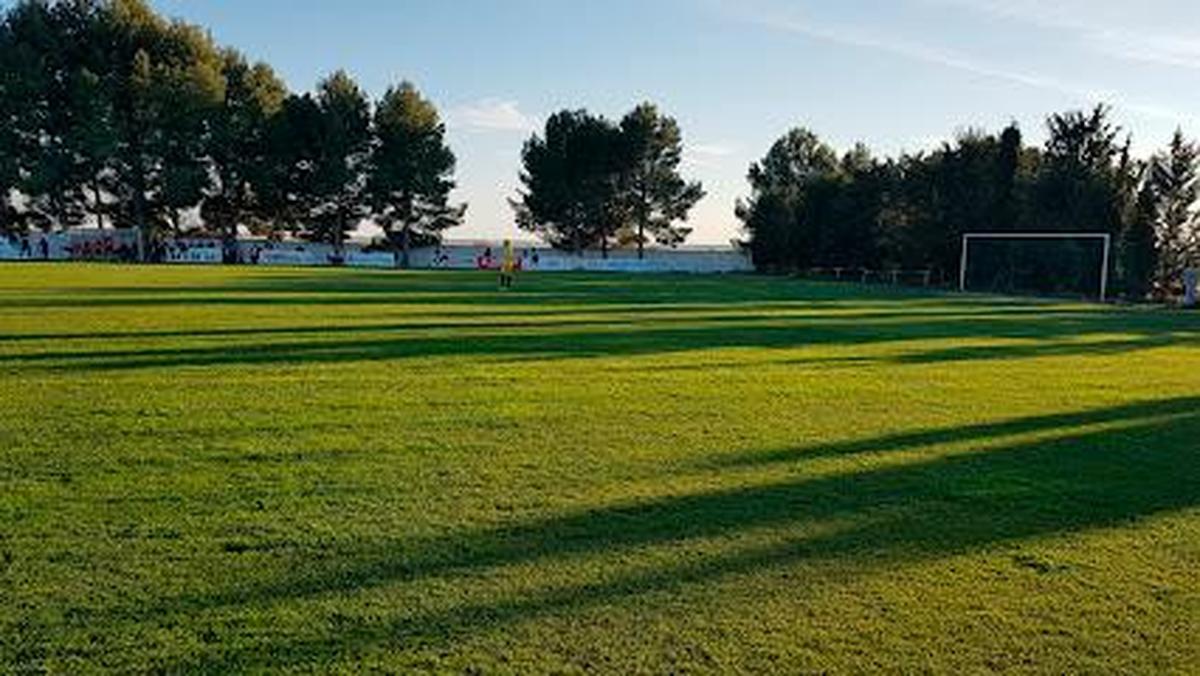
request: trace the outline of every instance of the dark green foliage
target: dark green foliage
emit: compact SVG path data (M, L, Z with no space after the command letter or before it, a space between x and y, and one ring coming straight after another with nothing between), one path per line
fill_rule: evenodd
M347 73L339 70L319 84L317 95L289 95L271 126L269 144L272 163L268 203L273 205L281 229L297 232L305 238L341 247L347 234L369 215L366 191L367 172L372 138L370 104L365 94Z
M599 247L605 255L614 243L635 244L641 256L650 237L662 245L674 247L684 242L692 230L679 225L704 194L701 184L686 182L677 172L682 159L682 135L675 120L661 115L651 103L638 106L618 124L584 111L562 111L548 119L543 135L534 135L523 147L521 180L524 188L512 203L520 228L534 233L553 246L575 252Z
M267 64L251 64L236 51L219 49L202 28L160 17L145 0L23 0L5 12L0 27L0 233L20 233L32 227L48 230L90 222L138 230L139 251L154 252L153 241L169 232L178 234L197 227L226 241L227 260L234 260L238 227L260 232L286 230L336 245L373 210L366 188L372 146L395 150L395 140L375 143L370 101L348 75L339 71L319 85L317 95L292 96ZM453 161L440 157L434 172L449 187ZM427 219L429 228L443 228L458 223L453 213ZM436 201L437 186L423 189L422 208ZM183 218L199 206L200 224Z
M317 144L313 151L314 162L311 202L304 234L309 239L331 243L340 249L347 233L355 228L369 213L365 192L366 173L371 141L371 116L369 99L355 81L344 71L337 71L318 85L316 128L314 137Z
M1028 215L1033 225L1042 230L1107 232L1116 235L1120 229L1120 198L1118 169L1122 148L1116 141L1121 130L1108 122L1108 108L1099 105L1088 114L1077 111L1052 115L1047 122L1049 136L1036 177L1033 211Z
M0 23L0 236L13 235L23 228L12 202L13 194L19 185L24 154L21 150L22 140L18 124L25 118L24 105L28 100L23 91L27 83L21 72L21 54L15 42L11 24L11 17L6 16L4 21Z
M1200 215L1196 212L1197 200L1200 195L1200 147L1186 140L1181 131L1176 130L1168 149L1152 158L1147 179L1158 199L1156 236L1159 252L1156 284L1165 291L1180 285L1185 268L1198 265L1197 238L1200 233Z
M963 233L1037 230L1112 234L1116 243L1115 278L1132 297L1143 297L1152 277L1178 280L1184 267L1195 263L1199 152L1178 134L1169 150L1155 159L1148 179L1143 179L1142 164L1131 157L1129 139L1119 145L1120 130L1109 121L1107 108L1100 106L1090 111L1052 115L1047 122L1049 138L1044 149L1024 147L1020 130L1012 124L997 136L972 129L936 151L884 161L873 159L864 147L856 147L839 162L833 151L808 130L789 131L748 174L753 195L736 210L749 236L749 247L760 269L789 271L819 267L930 270L934 279L957 278ZM983 263L971 280L980 288L1006 292L1093 293L1098 286L1102 249L1096 242L1068 240L1051 244L1009 243L991 246L974 259Z
M1145 299L1152 289L1152 283L1158 269L1158 249L1156 245L1156 225L1158 221L1158 199L1150 182L1146 182L1138 194L1134 213L1130 225L1124 231L1120 247L1120 269L1125 293L1128 298L1135 300Z
M453 174L456 158L445 142L445 128L434 105L422 97L412 84L405 82L397 88L389 89L377 106L374 117L376 139L367 187L376 221L385 231L402 267L409 268L409 249L418 242L437 242L443 230L459 224L465 212L465 206L448 205L449 192L454 188Z
M228 263L237 259L235 245L239 223L256 230L273 216L269 199L272 188L270 123L282 108L287 92L285 86L271 68L265 64L249 64L240 53L226 49L222 54L223 66L222 73L226 83L224 101L211 115L208 148L213 180L204 197L201 214L204 221L224 239Z
M79 168L71 142L85 123L70 104L81 76L74 67L75 42L85 37L75 33L76 25L68 19L74 4L19 3L6 17L5 54L5 106L10 117L7 145L16 157L8 162L8 181L26 197L23 213L18 217L23 227L34 226L44 230L57 223L76 225L82 217L82 198L77 179Z
M692 231L675 223L686 220L689 212L705 195L699 182L688 183L678 173L683 151L682 137L678 124L673 118L662 116L652 104L644 103L629 113L620 124L625 154L622 189L628 202L628 211L640 258L644 253L644 247L650 237L666 247L683 243Z
M738 214L751 235L750 247L757 265L769 269L810 266L815 264L814 246L820 237L815 233L820 224L815 215L820 212L831 182L839 170L836 153L806 129L794 129L775 143L762 161L751 166L748 176L752 191L751 199L738 205Z
M315 206L318 192L316 173L319 159L321 116L320 106L311 94L293 95L288 96L283 103L280 113L271 120L268 137L270 161L267 199L275 216L273 227L285 231L300 230Z
M598 247L605 249L621 224L620 201L621 131L609 121L582 111L561 111L547 120L543 137L536 135L526 142L522 155L523 169L520 177L524 187L520 197L512 202L520 228L534 233L555 247L575 252Z
M141 232L140 246L167 230L180 230L180 212L199 203L206 185L206 121L225 98L221 55L206 33L194 26L162 19L140 0L114 0L99 25L111 47L108 76L113 83L114 124L117 147L113 164L113 190L117 199L117 219Z

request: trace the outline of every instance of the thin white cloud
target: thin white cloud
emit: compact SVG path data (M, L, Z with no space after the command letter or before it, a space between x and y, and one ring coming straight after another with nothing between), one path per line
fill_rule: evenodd
M493 98L486 98L473 103L460 106L451 110L448 117L450 126L470 131L483 132L508 132L531 133L538 128L537 121L531 116L523 112L516 101Z
M1192 115L1153 103L1128 101L1117 91L1074 84L1040 73L1028 72L994 65L974 59L964 54L893 36L880 34L857 27L827 25L783 15L758 12L747 12L744 6L733 11L744 20L770 28L840 45L871 50L967 73L981 77L1049 91L1088 102L1104 102L1143 116L1179 122L1194 119ZM991 8L993 3L983 0L935 0L939 2Z
M1172 15L1170 31L1157 29L1151 30L1130 28L1135 18L1153 14L1142 11L1144 6L1134 3L1058 2L1052 3L1036 0L924 0L931 4L962 9L1001 19L1019 22L1039 28L1071 34L1098 53L1118 59L1200 70L1200 33L1180 34L1178 26L1188 26L1189 20Z
M1005 69L975 61L964 55L916 42L908 41L892 36L884 36L855 27L823 25L788 17L761 14L747 17L755 22L771 28L841 45L868 49L986 77L1073 95L1079 93L1079 89L1042 75Z
M711 157L727 157L737 153L737 147L731 144L713 143L695 143L687 147L691 152L697 155Z
M1161 36L1109 30L1097 32L1089 35L1088 40L1099 49L1110 56L1132 61L1136 61L1165 66L1170 66L1193 70L1200 70L1200 39Z
M727 157L731 155L737 155L738 150L736 145L724 143L693 143L687 147L697 155L703 155L709 157Z
M715 169L720 167L724 159L737 155L738 149L736 145L723 143L697 143L685 145L684 164L692 168Z

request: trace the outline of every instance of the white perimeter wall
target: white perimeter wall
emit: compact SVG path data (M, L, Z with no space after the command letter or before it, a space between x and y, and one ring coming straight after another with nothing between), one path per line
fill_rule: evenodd
M750 272L754 269L748 255L731 247L686 247L678 249L647 249L644 258L639 260L636 251L622 250L611 252L606 260L597 252L573 255L547 248L518 244L516 251L524 270L553 271L580 271L714 273ZM333 258L333 248L328 245L294 242L270 245L264 242L244 241L239 244L243 261L248 262L257 248L259 265L294 266L328 266ZM489 247L492 253L492 263L498 262L502 251L502 243L475 242L465 243L449 242L442 247L416 249L411 252L411 268L475 269ZM43 238L49 242L49 260L72 260L72 252L85 242L108 239L117 244L133 245L132 233L127 230L78 230L64 233L30 235L28 239L34 261L42 258L40 243ZM183 247L169 247L169 261L182 264L219 264L223 260L219 244L210 240L181 240ZM366 253L358 243L346 246L345 265L353 267L393 268L397 264L391 253ZM0 260L22 260L21 240L6 240L0 236Z

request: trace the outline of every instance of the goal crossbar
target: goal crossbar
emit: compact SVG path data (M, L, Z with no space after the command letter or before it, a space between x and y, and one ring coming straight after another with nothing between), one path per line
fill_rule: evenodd
M1108 233L1082 232L975 232L963 234L960 270L960 291L965 292L967 285L967 274L970 251L970 243L974 240L984 239L1009 240L1053 240L1094 239L1102 241L1104 247L1099 296L1101 302L1106 302L1108 294L1110 260L1112 245L1112 235Z

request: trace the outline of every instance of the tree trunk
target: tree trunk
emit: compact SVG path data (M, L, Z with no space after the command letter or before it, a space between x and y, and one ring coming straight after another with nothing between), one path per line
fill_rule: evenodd
M401 235L401 268L406 270L410 268L411 262L410 263L411 232L410 225L406 223L402 226Z
M94 213L98 229L103 230L105 229L101 189L98 176L93 186L94 190Z
M226 264L241 264L240 248L238 244L238 226L241 215L250 211L242 197L247 189L243 181L242 186L231 194L220 218L223 241L223 259Z
M236 219L229 220L227 216L222 219L226 221L221 224L223 259L224 264L236 264L240 262L239 259L237 243L237 230Z
M134 146L130 155L133 172L132 181L133 195L133 212L137 257L138 263L145 263L147 259L146 242L147 211L146 198L146 171L139 138L134 139Z
M343 258L345 228L346 220L344 212L339 212L336 224L336 230L334 234L334 244L335 256L339 258Z
M137 254L137 260L141 263L145 263L147 259L146 254L146 238L145 197L140 188L141 181L139 179L139 188L135 191L134 198L134 223Z
M645 237L645 233L650 210L648 206L649 202L648 191L646 184L643 181L640 186L639 194L640 202L637 209L638 227L638 257L639 261L644 259Z

